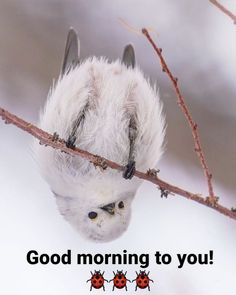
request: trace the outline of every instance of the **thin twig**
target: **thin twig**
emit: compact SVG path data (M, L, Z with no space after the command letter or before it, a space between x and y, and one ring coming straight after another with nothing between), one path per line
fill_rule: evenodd
M124 167L114 162L99 156L77 148L73 149L66 147L65 141L57 136L48 133L44 131L32 124L1 108L0 109L0 117L8 124L13 124L19 128L25 131L38 139L40 143L46 146L50 146L54 148L75 156L80 156L85 159L91 162L96 166L100 166L102 169L106 169L108 167L119 171L123 171ZM141 179L146 180L153 183L159 187L163 191L176 194L199 203L203 205L207 206L215 210L224 215L236 220L236 213L233 209L231 210L223 206L218 203L212 204L208 198L203 198L198 194L194 194L188 191L175 186L168 183L160 179L157 175L154 170L150 170L145 173L137 171L135 172L135 176Z
M225 14L231 18L233 21L235 25L236 23L236 15L234 14L224 6L217 1L215 0L208 0L214 5Z
M145 36L152 46L157 54L159 58L161 63L162 71L166 73L170 79L174 87L177 97L177 102L180 107L182 110L190 126L192 132L193 140L194 138L195 151L197 155L198 156L207 180L209 195L210 201L215 202L217 202L217 198L214 194L212 182L212 175L208 167L205 156L204 155L201 144L198 129L198 125L194 121L190 112L185 102L185 100L182 94L178 85L178 78L174 77L166 63L166 62L162 54L162 49L157 46L154 42L147 30L147 29L143 28L142 31L143 35Z

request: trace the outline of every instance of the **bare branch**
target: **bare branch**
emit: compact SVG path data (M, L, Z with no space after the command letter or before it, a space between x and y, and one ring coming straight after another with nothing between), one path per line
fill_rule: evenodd
M107 169L107 167L120 171L124 170L124 167L114 162L99 156L77 148L73 149L66 147L65 141L54 134L50 134L44 131L32 124L1 108L0 109L0 117L8 124L13 124L19 128L27 132L38 139L40 143L49 146L67 153L71 155L80 156L89 161L93 163L95 167L99 166L102 169ZM170 193L177 194L186 198L194 201L211 208L215 210L224 215L236 220L236 212L234 208L231 210L223 206L218 203L212 203L207 196L207 198L202 197L198 194L194 194L188 191L175 186L168 183L160 179L157 175L156 171L149 169L146 173L136 171L135 176L141 179L146 180L155 184L162 191L164 196Z
M208 167L205 156L204 155L201 144L198 129L198 125L194 121L190 112L185 102L185 100L182 94L178 85L178 78L174 77L166 63L166 62L162 54L162 49L157 46L154 42L147 30L147 29L143 28L142 31L143 35L145 36L152 46L157 54L160 60L162 71L166 73L170 79L173 85L177 98L177 102L184 114L191 129L193 138L194 140L195 149L194 149L196 153L199 158L201 164L205 175L207 180L209 195L209 201L213 203L217 203L217 198L214 194L212 182L212 175Z
M235 25L236 23L236 15L234 14L229 10L217 1L215 0L208 0L214 5L225 14L231 18L233 21Z

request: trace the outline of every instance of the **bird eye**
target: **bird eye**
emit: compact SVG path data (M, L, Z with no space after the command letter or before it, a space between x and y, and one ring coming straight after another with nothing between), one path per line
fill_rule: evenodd
M124 202L122 201L121 200L118 204L118 206L120 209L124 208Z
M96 212L92 211L88 213L88 217L91 219L95 219L96 218L98 214Z

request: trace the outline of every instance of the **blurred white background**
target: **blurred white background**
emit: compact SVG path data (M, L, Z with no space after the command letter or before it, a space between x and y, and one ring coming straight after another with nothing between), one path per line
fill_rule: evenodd
M167 119L166 153L160 163L160 177L191 191L207 194L206 182L194 152L191 134L183 116L176 104L176 99L168 79L161 71L158 60L145 38L129 31L120 24L118 19L122 18L136 28L149 27L155 30L154 36L175 75L179 78L179 83L193 116L199 125L203 146L213 175L216 194L220 196L220 202L229 207L236 206L235 192L236 188L235 174L236 160L235 152L236 108L236 28L230 20L207 1L171 0L123 0L117 1L99 0L95 1L51 0L0 0L0 105L32 122L37 123L39 109L43 106L50 86L59 73L68 28L72 26L77 30L81 41L81 53L83 58L93 55L103 55L112 60L120 57L125 43L134 43L138 63L144 71L159 87ZM183 294L204 295L233 294L236 271L236 222L209 209L177 196L162 200L160 193L153 185L146 183L141 187L133 205L133 216L129 230L119 239L109 244L93 244L82 239L59 214L47 184L41 179L32 156L31 148L32 138L14 127L0 123L0 282L0 294L58 294L90 294L86 280L90 278L90 270L99 269L105 270L105 277L111 279L113 270L123 269L128 271L128 278L133 279L140 266L79 266L75 264L68 266L31 266L25 261L28 250L35 249L42 253L64 252L69 248L75 253L118 253L125 249L130 253L150 253L151 258L157 250L174 256L178 253L203 253L214 250L214 264L207 266L190 265L178 270L176 261L167 266L157 266L152 258L148 269L154 282L149 294ZM221 0L225 5L236 12L236 2ZM106 294L126 293L122 290L111 292L112 285L106 285ZM128 285L128 294L133 294L134 285ZM148 294L145 290L136 293ZM100 289L94 293L104 293Z

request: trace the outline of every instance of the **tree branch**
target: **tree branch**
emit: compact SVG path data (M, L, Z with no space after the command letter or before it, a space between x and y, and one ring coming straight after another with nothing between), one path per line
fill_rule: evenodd
M191 129L195 147L195 151L199 159L203 169L205 175L207 180L209 195L209 201L213 203L217 203L218 199L214 194L212 182L212 175L208 167L204 153L201 145L200 138L198 130L198 125L194 121L190 112L185 102L185 100L182 94L178 85L178 78L174 77L169 68L162 54L162 49L157 46L151 37L147 30L148 29L143 28L142 31L143 35L145 36L152 46L157 54L160 60L162 71L166 73L170 79L173 85L177 98L177 102L184 114Z
M54 134L50 134L44 131L32 124L24 120L9 112L2 108L0 108L0 117L4 120L6 124L14 124L14 125L30 134L39 140L40 144L44 144L46 146L50 146L54 148L75 156L80 156L85 159L104 170L108 167L120 171L124 170L124 167L114 162L99 156L77 148L73 149L67 148L64 140L59 138ZM156 174L154 170L149 170L145 173L136 171L135 176L141 179L149 181L158 186L161 191L165 191L164 196L170 193L177 194L186 198L194 201L211 208L215 210L224 215L236 220L236 211L232 208L231 210L217 203L210 202L208 197L206 198L201 197L199 194L194 194L188 191L175 186L168 183L160 179Z
M234 14L229 10L217 1L215 0L208 0L214 5L225 14L231 18L233 21L235 25L236 23L236 15Z

